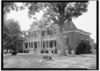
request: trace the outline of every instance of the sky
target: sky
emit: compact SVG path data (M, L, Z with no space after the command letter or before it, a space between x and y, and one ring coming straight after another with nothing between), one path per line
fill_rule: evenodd
M73 21L77 28L83 30L87 32L90 32L91 34L91 36L90 37L94 39L95 43L96 41L96 1L90 1L88 7L88 11L82 15L75 19L73 19ZM34 19L30 18L29 19L28 13L28 9L27 8L24 10L19 11L15 12L17 11L12 11L7 15L7 19L13 19L18 21L22 31L24 31L30 29L30 25L34 22L32 21L36 21ZM36 14L35 16L36 16L38 20L40 20L43 13L42 10L41 12Z

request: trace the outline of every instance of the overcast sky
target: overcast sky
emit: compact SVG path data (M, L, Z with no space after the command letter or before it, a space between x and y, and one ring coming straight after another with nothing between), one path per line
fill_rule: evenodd
M96 43L96 1L90 1L88 7L88 11L79 17L73 20L73 21L77 28L78 28L91 33L91 38L93 38ZM24 10L19 11L15 12L17 11L12 11L8 14L7 19L13 19L18 21L20 25L22 31L23 30L27 30L31 27L30 26L34 20L29 18L28 15L28 9L26 9ZM42 10L41 13L39 13L35 16L39 19L41 19L42 14Z

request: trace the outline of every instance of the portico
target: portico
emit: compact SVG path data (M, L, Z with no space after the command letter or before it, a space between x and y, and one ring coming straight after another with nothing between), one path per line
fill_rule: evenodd
M31 52L37 51L38 52L42 50L50 52L53 50L55 50L56 46L56 40L45 40L43 41L42 42L40 41L27 42L23 44L23 45L25 49L30 51Z

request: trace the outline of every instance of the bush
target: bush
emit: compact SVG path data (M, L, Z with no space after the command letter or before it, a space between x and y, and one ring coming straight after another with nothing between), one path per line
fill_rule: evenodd
M17 51L13 51L12 54L12 55L16 55L17 53Z
M7 52L4 53L7 54Z
M91 46L87 43L83 41L81 41L76 48L75 53L76 54L80 54L91 53Z
M23 52L26 53L26 51Z
M22 51L22 52L27 53L29 53L30 50L26 50ZM21 53L21 52L20 52L20 53Z
M28 54L30 50L27 50L27 52Z
M19 53L23 53L23 50L19 50Z
M45 53L48 53L48 50L46 50Z
M40 53L44 53L43 49L42 51L41 49Z

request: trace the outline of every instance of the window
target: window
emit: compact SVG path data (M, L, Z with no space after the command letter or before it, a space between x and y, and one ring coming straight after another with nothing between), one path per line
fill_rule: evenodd
M50 48L54 47L53 46L53 41L50 41Z
M37 38L37 31L34 31L34 38Z
M23 43L25 44L25 48L28 48L28 43Z
M43 39L45 36L45 31L43 31L41 32Z
M66 43L68 46L69 42L69 39L67 37L66 39Z
M43 48L45 48L45 42L43 42Z
M56 40L54 40L54 47L56 47Z
M37 48L37 42L34 42L34 47Z

